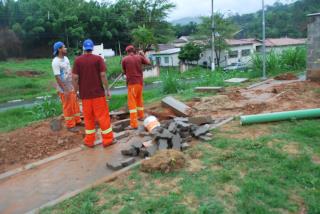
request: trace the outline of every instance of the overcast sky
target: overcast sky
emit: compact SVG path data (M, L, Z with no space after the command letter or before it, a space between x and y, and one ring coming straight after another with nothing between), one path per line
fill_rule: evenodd
M174 20L186 17L197 17L203 15L209 15L211 11L211 0L171 0L176 4L176 8L170 13L169 20ZM254 12L260 10L262 6L262 0L214 0L215 11L219 11L223 13L237 13L242 14ZM290 3L296 0L265 0L265 5L271 5L276 2L279 1L283 3Z

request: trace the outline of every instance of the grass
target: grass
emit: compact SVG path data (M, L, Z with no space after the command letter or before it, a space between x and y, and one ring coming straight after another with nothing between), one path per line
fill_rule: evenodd
M30 99L34 98L38 96L49 95L55 95L55 89L53 85L55 82L54 76L52 72L51 65L52 59L46 59L39 59L17 60L9 60L4 62L0 62L0 103L5 102L10 100L21 99ZM120 61L120 57L114 57L106 59L106 63L108 68L108 77L112 78L118 75L121 71ZM22 71L36 71L40 74L34 77L30 77L20 76L16 73ZM75 59L70 58L71 64Z
M233 129L239 129L237 121L230 127L216 131L216 138L213 142L199 144L187 151L191 165L185 169L169 174L154 173L150 174L141 173L138 167L132 170L125 176L119 178L111 183L103 184L95 188L86 191L53 207L46 208L40 213L300 213L304 212L311 213L320 213L320 165L312 160L313 156L320 157L320 143L319 121L305 121L287 122L270 125L266 131L256 138L240 137L232 137ZM254 126L241 127L241 131L249 135ZM296 146L297 153L284 149L292 145ZM229 132L227 138L225 132Z

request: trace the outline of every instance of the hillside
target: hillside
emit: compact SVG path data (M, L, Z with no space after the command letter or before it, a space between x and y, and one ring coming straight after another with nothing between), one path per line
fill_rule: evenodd
M273 37L290 37L299 38L307 36L307 15L311 13L315 13L320 12L320 7L319 0L299 0L295 2L290 4L284 4L277 2L272 6L268 6L266 10L266 36L270 38ZM237 36L244 38L253 37L261 37L261 31L262 27L261 20L261 10L257 12L249 14L241 15L234 15L231 19L243 29L242 34Z

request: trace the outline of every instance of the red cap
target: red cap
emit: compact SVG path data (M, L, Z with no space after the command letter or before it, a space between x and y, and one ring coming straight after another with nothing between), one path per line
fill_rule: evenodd
M130 45L126 47L125 51L128 52L134 52L135 51L135 47L132 45Z

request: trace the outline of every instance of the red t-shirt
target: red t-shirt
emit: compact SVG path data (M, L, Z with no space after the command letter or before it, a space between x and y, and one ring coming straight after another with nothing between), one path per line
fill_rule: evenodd
M145 64L149 64L149 63L146 58L140 55L129 55L125 57L124 57L122 61L122 67L127 79L127 84L139 84L143 85L143 76L142 65Z
M105 93L101 79L100 73L106 71L106 66L103 60L100 56L92 55L94 54L85 54L76 58L73 68L73 73L78 75L79 77L79 86L80 98L83 99L91 99L105 96Z

